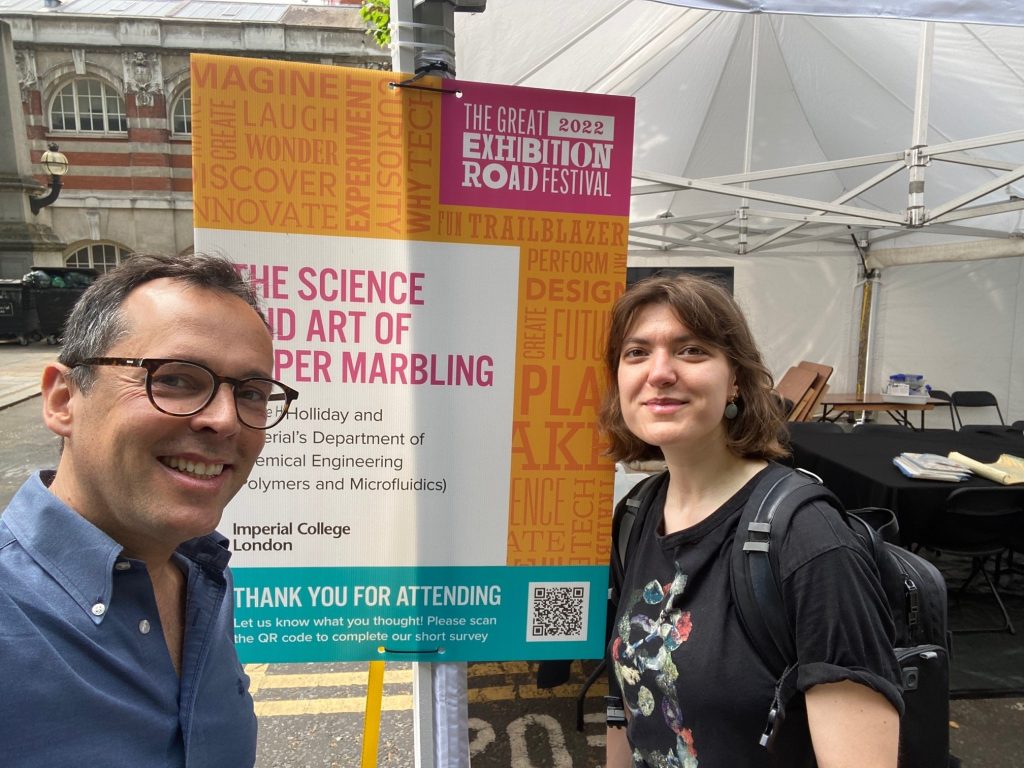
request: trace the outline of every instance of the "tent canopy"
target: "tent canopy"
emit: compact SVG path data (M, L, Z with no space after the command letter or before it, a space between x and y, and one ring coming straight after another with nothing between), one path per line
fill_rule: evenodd
M848 0L655 0L661 2L695 8L745 12L788 13L806 15L853 16L1001 24L1024 24L1024 19L1020 19L1015 0L971 0L951 3L947 0L888 0L884 3L874 2L860 2L852 5Z
M644 0L573 0L558 4L520 0L462 19L456 35L460 76L476 80L631 95L638 99L634 160L633 247L743 254L824 242L846 249L856 240L879 265L907 260L983 258L1024 254L1021 217L1024 201L1024 29L1017 27L867 18L733 13ZM689 6L833 10L831 2L685 2ZM930 246L948 242L947 251L916 248L893 254L891 246ZM949 3L910 2L922 16ZM970 16L995 16L1001 3L993 2Z
M957 21L1022 23L1013 0L907 0L885 3L890 12L931 21L884 18L871 2L857 5L866 18L807 14L848 12L840 0L682 0L678 3L647 0L520 0L491 4L484 14L456 14L457 71L461 79L634 96L636 100L630 259L631 265L734 266L736 289L776 377L801 358L836 365L831 391L852 391L857 382L862 267L882 267L874 321L879 331L869 345L867 386L876 392L893 372L921 373L940 390L986 389L994 392L1012 419L1024 416L1024 27ZM937 411L928 425L945 426Z

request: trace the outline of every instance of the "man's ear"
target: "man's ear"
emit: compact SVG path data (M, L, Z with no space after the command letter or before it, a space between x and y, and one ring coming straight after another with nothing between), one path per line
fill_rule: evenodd
M43 369L41 383L43 420L47 427L56 434L64 438L71 437L72 417L71 401L75 391L69 381L70 369L58 363L50 363Z

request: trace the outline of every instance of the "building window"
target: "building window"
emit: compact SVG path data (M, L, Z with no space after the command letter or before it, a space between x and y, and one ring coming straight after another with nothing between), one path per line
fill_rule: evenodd
M187 87L174 104L172 111L172 131L175 134L186 135L191 135L192 131L191 122L191 89Z
M97 79L77 79L65 86L57 95L52 104L50 115L52 129L56 131L97 132L107 133L126 132L128 127L124 99L111 87Z
M107 272L120 264L126 253L118 246L108 243L95 243L79 248L66 257L65 261L67 268L91 268L101 273Z

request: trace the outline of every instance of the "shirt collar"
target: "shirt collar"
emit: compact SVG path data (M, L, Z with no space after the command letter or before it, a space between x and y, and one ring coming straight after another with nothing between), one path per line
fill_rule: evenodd
M112 597L114 565L123 547L51 493L48 488L55 474L52 470L34 474L18 491L1 518L24 549L79 605L98 624L102 622ZM230 558L227 539L216 532L184 542L178 548L178 552L213 575L221 575Z
M195 538L182 543L178 548L178 552L214 575L222 574L226 568L231 556L229 548L229 539L215 531L210 534Z

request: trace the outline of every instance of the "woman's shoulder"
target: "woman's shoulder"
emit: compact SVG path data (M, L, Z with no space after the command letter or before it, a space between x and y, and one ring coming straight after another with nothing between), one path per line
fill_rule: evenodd
M816 561L828 562L830 567L834 567L837 562L849 557L859 560L870 560L867 548L854 529L849 525L845 511L826 497L819 497L801 504L793 512L791 521L780 543L780 576L784 580L794 571Z

